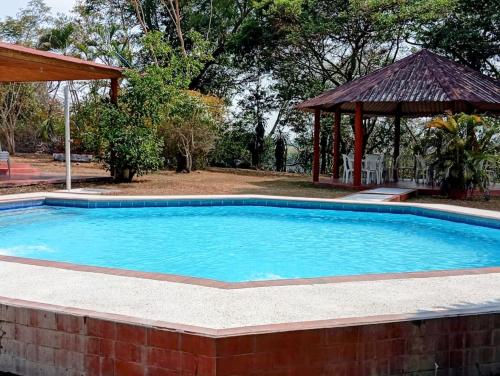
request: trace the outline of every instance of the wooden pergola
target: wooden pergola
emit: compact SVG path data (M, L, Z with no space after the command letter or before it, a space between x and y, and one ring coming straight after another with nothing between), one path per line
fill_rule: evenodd
M0 42L0 82L35 82L58 81L98 80L107 79L111 80L110 98L113 103L117 102L119 91L119 80L122 76L122 69L80 59L11 44ZM71 189L71 169L69 119L69 98L68 89L66 86L65 91L65 121L66 129L65 136L67 188Z
M424 117L443 114L448 110L455 112L500 114L500 82L469 68L426 50L422 50L390 65L299 104L297 108L303 110L314 111L314 133L313 182L318 182L320 173L320 121L322 112L334 113L333 136L333 178L339 178L340 164L340 127L342 114L354 114L354 163L353 186L358 188L362 184L363 132L363 118L377 116L394 117L394 161L398 157L400 150L400 133L401 117Z

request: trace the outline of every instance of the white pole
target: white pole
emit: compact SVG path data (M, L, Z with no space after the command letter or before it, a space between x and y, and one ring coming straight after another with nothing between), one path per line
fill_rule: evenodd
M64 106L65 128L65 155L66 177L66 188L69 192L71 189L71 151L70 118L70 98L69 85L66 85L64 89Z

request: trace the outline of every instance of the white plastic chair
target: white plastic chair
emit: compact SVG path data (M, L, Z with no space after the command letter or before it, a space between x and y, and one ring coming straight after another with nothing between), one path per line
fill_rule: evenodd
M342 181L343 183L347 183L351 181L353 174L353 165L352 161L347 155L343 154L342 153L343 161L343 176Z
M374 182L378 184L379 178L379 168L380 157L377 155L370 154L365 156L365 158L363 161L363 166L362 171L366 176L366 184L370 184Z
M416 183L419 183L421 178L426 185L429 181L429 167L427 164L427 162L424 157L420 155L416 155L415 157L416 161L415 172L415 179Z
M9 178L11 178L11 167L10 156L8 152L6 151L0 151L0 162L6 162L7 164Z

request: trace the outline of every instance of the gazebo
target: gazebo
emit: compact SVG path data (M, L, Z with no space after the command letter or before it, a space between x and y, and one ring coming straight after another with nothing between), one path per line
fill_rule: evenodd
M319 182L320 168L319 164L320 154L320 119L323 112L334 113L333 136L333 179L339 178L340 162L340 127L342 114L354 114L354 160L353 187L360 187L362 183L363 134L363 118L377 116L394 117L394 131L393 158L396 159L400 152L400 126L402 117L424 117L442 114L448 110L455 112L500 114L500 82L475 71L424 49L383 68L303 102L298 105L298 109L314 111L314 135L313 182Z
M110 97L112 102L116 103L119 91L119 80L122 76L122 69L80 59L11 44L0 42L0 82L29 82L62 81L91 80L107 79L111 80L110 91ZM71 169L69 116L69 95L68 86L65 89L65 126L66 178L67 189L71 189Z

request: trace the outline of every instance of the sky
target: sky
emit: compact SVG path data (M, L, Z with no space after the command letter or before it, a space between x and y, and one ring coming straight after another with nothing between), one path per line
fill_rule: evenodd
M0 20L8 16L14 16L18 13L19 9L24 8L28 4L29 0L23 0L7 1L3 0L0 9ZM59 12L68 13L72 8L76 2L76 0L45 0L45 2L48 6L52 8L52 12L55 14Z

